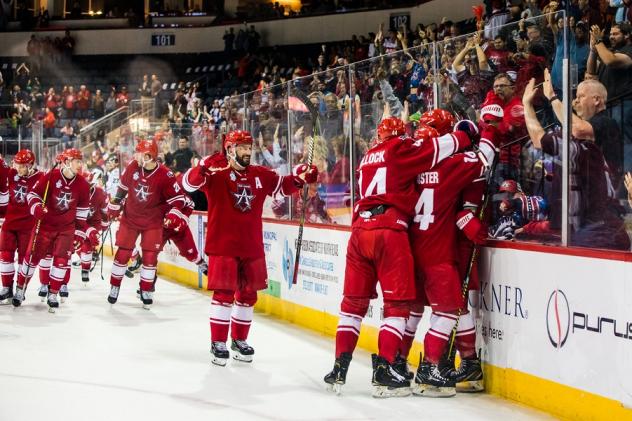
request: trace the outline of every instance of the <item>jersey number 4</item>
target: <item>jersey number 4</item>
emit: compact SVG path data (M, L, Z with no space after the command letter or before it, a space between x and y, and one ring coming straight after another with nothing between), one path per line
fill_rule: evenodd
M368 197L368 196L384 194L386 193L386 183L387 167L379 167L376 171L370 183L364 192L362 192L362 185L363 187L362 178L362 170L360 173L360 177L359 184L361 188L360 194L361 198Z
M415 209L416 215L414 218L414 222L419 223L419 229L423 231L427 230L430 224L434 222L433 208L434 208L434 188L424 188L416 204Z

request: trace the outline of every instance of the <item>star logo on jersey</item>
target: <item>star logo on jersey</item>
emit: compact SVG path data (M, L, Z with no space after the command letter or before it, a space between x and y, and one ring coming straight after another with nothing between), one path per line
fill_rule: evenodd
M232 193L235 199L235 208L239 209L240 211L245 212L252 210L252 200L256 197L252 193L252 191L249 185L245 185L237 184L237 192Z
M72 201L72 193L68 192L61 192L59 196L56 198L57 202L56 205L58 209L63 211L68 210Z
M27 188L23 185L19 185L13 192L14 192L14 197L16 201L16 202L21 204L26 203Z
M149 188L148 186L143 184L139 184L137 188L134 189L137 198L139 202L147 202L148 198L150 195Z

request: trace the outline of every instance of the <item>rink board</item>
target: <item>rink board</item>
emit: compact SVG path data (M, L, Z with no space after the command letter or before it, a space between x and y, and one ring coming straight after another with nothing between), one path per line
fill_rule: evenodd
M616 260L554 253L506 248L485 248L482 254L481 270L482 292L477 308L478 343L485 363L486 387L489 392L538 408L560 417L575 419L632 419L632 270L628 259ZM264 243L269 279L269 289L260 293L257 309L329 336L335 335L339 305L343 287L346 246L350 233L347 229L305 227L300 270L296 286L291 283L297 231L296 224L266 220L264 224ZM181 258L172 244L167 244L159 260L159 273L191 287L205 289L205 279L191 263ZM373 301L363 325L359 346L372 351L376 350L378 329L381 323L382 299ZM201 250L204 243L205 215L193 214L189 224ZM423 337L418 333L410 362L416 364ZM426 313L418 332L424 332L429 324Z

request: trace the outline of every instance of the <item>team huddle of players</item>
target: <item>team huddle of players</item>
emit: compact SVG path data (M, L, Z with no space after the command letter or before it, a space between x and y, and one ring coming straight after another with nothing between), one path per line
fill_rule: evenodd
M444 110L433 110L423 115L413 137L407 136L405 124L396 117L386 118L379 124L374 144L361 161L358 170L360 199L354 209L352 231L347 250L344 290L336 336L336 358L333 370L323 380L337 393L345 382L352 355L357 343L362 321L367 312L370 300L376 297L376 285L380 284L384 303L383 320L378 337L378 354L373 356L373 397L418 395L434 397L455 396L458 385L463 392L483 390L481 364L476 352L474 320L468 311L467 288L477 289L476 270L471 271L472 284L464 286L474 246L487 237L487 230L475 214L482 201L485 185L485 175L493 163L499 136L497 126L503 115L499 107L483 108L479 126L468 120L456 122L451 114ZM431 307L430 327L424 338L424 354L416 374L408 372L407 358L425 306ZM463 361L456 370L449 354L454 346Z
M69 263L73 251L81 254L82 280L88 282L93 252L99 244L99 234L114 220L119 220L108 302L117 303L121 283L139 238L141 262L139 295L145 309L152 305L158 255L168 239L174 242L182 255L208 273L208 289L213 291L209 318L212 362L223 367L231 356L227 346L229 331L234 360L251 362L255 351L247 342L258 291L267 288L267 276L262 230L262 212L266 196L291 195L317 180L319 170L305 162L294 167L291 174L283 176L267 168L251 164L253 138L247 131L235 130L224 137L223 151L200 160L180 178L158 161L158 146L154 140L141 140L136 147L136 158L127 165L109 199L94 177L83 173L82 151L70 148L57 157L58 166L44 174L36 169L34 153L23 149L16 154L11 170L3 162L0 168L0 208L6 217L0 233L0 300L21 306L28 283L39 264L41 286L39 292L53 312L59 305L59 299L68 295ZM336 357L333 370L323 380L338 393L345 380L364 316L379 282L384 302L383 320L378 339L379 354L373 356L373 382L375 397L404 396L413 393L426 396L454 396L457 383L471 391L482 390L482 370L476 353L474 320L468 310L466 291L463 287L474 245L486 238L486 230L475 214L485 191L485 175L493 162L498 141L497 123L502 119L502 109L492 106L483 108L479 125L467 120L456 122L446 110L432 110L423 115L413 136L408 135L405 123L396 117L385 117L378 126L376 139L356 171L360 197L354 209L352 231L347 250L344 290L336 339ZM187 223L194 206L186 192L203 191L209 204L205 247L208 262L199 254ZM407 358L425 306L432 308L430 327L424 339L424 355L416 375L408 371ZM454 346L461 358L461 364L456 370L448 355ZM15 293L13 289L15 253L19 264ZM478 289L474 269L469 289Z

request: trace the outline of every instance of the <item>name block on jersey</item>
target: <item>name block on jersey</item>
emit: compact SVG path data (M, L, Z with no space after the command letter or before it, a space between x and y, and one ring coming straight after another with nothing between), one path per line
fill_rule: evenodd
M360 163L360 167L361 167L368 164L383 163L385 162L384 156L385 152L384 150L380 151L379 151L365 155L362 159Z

